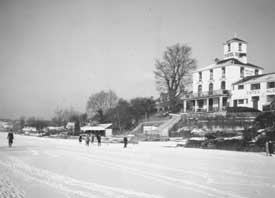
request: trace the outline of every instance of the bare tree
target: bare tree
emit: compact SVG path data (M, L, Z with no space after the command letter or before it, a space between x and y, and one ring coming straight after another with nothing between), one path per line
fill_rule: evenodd
M113 108L117 105L118 99L117 95L111 90L107 92L103 91L93 94L89 97L89 99L87 103L87 107L86 108L88 117L91 118L97 114L100 110L103 114L104 113L109 109Z
M80 113L76 112L73 108L73 107L68 108L70 109L62 109L58 107L57 107L55 111L54 112L54 116L52 120L56 125L61 126L66 124L66 122L70 121L72 117L79 117Z
M178 110L177 106L178 104L179 98L187 89L190 84L191 80L191 72L196 69L196 60L190 57L191 55L191 47L184 45L177 44L170 47L168 47L163 56L163 60L156 60L155 67L155 71L154 71L157 87L160 92L167 93L169 98L170 108L173 112Z

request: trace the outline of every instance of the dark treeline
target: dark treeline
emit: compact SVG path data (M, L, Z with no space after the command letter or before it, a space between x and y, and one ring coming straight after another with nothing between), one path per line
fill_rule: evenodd
M66 109L56 108L53 118L49 120L42 119L37 117L31 117L27 118L22 116L18 121L14 121L14 130L21 130L25 127L35 127L38 131L38 132L43 130L43 128L50 126L61 126L66 127L67 123L70 122L74 123L74 132L80 132L80 127L87 124L94 125L101 123L113 123L113 128L115 133L122 133L133 128L142 120L147 118L156 112L155 104L155 100L151 97L140 97L134 98L128 101L124 99L119 99L113 91L106 92L102 91L91 95L88 100L85 113L81 113L76 111L72 108Z

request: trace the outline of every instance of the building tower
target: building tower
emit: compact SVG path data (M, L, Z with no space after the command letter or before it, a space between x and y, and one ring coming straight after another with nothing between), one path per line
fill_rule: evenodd
M245 64L247 64L247 42L236 37L233 38L229 40L224 43L224 60L228 59L232 59L233 58L238 60Z

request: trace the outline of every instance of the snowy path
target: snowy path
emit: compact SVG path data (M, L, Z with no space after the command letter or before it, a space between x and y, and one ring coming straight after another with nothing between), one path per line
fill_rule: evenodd
M267 157L262 153L247 153L223 151L192 149L169 147L173 143L169 142L163 143L141 143L137 145L129 145L128 149L123 149L121 144L103 144L100 148L95 145L87 147L74 140L63 140L20 136L16 135L14 148L7 148L6 133L0 133L0 198L12 197L17 198L53 197L90 198L96 197L117 198L145 198L210 197L218 198L223 197L237 198L270 197L275 197L275 157Z

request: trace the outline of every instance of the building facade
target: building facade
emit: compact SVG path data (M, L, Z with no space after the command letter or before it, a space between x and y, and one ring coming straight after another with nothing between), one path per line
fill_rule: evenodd
M233 84L231 103L230 106L250 107L251 108L257 109L262 111L265 110L269 110L264 108L267 107L275 100L275 73L268 73L270 74L265 74L261 75L248 77L241 80Z
M214 63L210 65L197 70L193 74L193 87L192 94L187 95L183 97L183 112L211 112L224 111L227 107L232 105L232 90L233 84L237 82L250 76L255 76L262 75L263 71L262 67L249 63L247 59L247 42L238 38L234 37L223 44L224 55L222 59L215 59Z

